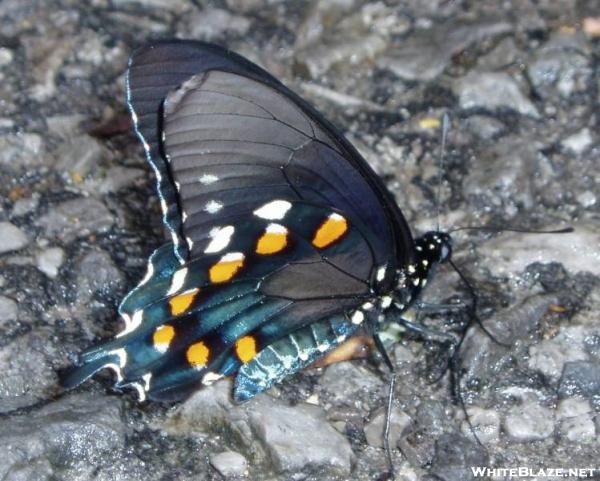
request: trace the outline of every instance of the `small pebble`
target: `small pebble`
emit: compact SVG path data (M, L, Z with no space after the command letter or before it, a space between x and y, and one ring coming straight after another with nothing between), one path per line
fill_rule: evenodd
M56 278L59 269L63 263L65 258L65 253L63 249L58 247L52 247L54 248L49 248L42 251L36 256L36 260L38 269L51 278Z
M29 241L26 235L16 226L9 222L0 222L0 254L8 252L20 250L27 245Z
M4 296L0 296L0 326L5 324L16 320L18 315L18 307L17 303L13 300L9 298Z
M221 453L210 455L210 464L224 477L240 477L248 475L248 462L244 456L234 451L226 451Z
M503 424L504 430L513 441L520 442L526 442L546 439L552 435L554 431L554 413L549 409L539 405L534 401L526 401L518 406L514 406L506 417Z
M561 143L562 147L578 155L582 154L584 152L592 145L593 141L592 136L589 129L587 127L571 135L564 139Z
M412 418L395 406L391 412L389 439L390 446L396 446L399 440L405 433L412 423ZM366 438L369 445L376 447L383 447L384 433L384 427L386 416L385 409L379 411L364 428Z

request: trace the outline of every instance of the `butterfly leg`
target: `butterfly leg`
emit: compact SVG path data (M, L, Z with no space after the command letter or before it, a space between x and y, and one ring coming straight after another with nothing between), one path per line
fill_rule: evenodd
M383 436L383 441L389 468L389 479L395 479L394 466L392 458L391 449L389 443L389 434L391 422L391 415L393 404L393 400L396 377L395 368L378 334L374 332L373 336L374 342L376 347L390 371L390 381L386 409L385 426Z
M467 308L466 304L461 302L455 303L439 303L441 304L433 303L429 303L419 300L414 303L414 308L419 311L424 312L450 311L461 310Z
M423 337L427 339L438 340L441 342L456 344L456 339L451 334L431 328L419 322L414 322L401 316L394 320L396 323L402 326L408 331Z

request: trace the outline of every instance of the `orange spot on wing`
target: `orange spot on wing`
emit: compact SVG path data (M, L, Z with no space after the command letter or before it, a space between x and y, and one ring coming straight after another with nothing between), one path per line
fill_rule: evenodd
M345 218L338 214L332 213L321 225L315 234L311 244L318 248L324 248L329 246L338 240L342 236L345 234L348 229L348 224Z
M186 357L189 364L193 367L198 369L202 368L206 366L208 362L210 351L208 347L204 343L200 341L193 344L189 346L186 352Z
M168 348L175 335L175 330L173 326L169 325L164 325L157 327L153 335L153 344L156 349L164 353Z
M196 288L193 288L169 299L169 302L171 310L171 315L176 316L185 312L190 306L193 302L196 296L200 289Z
M209 269L209 278L212 283L221 283L226 282L233 278L237 272L244 264L244 255L240 253L238 254L228 254L224 256L215 264Z
M287 244L287 229L279 224L270 224L267 228L264 234L259 238L256 249L256 254L268 255L277 253L283 250Z
M253 359L257 353L256 348L256 339L252 336L248 335L241 338L236 341L235 346L235 351L239 359L244 363L246 363Z

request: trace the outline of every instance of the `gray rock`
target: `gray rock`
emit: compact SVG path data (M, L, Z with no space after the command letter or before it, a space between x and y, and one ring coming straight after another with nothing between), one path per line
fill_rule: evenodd
M4 446L3 461L0 466L0 478L5 479L18 479L26 473L30 479L40 480L61 478L60 467L85 459L90 464L96 465L111 463L112 454L123 448L125 440L125 430L120 418L119 400L112 398L99 397L85 394L69 396L45 406L35 412L0 421L0 445Z
M201 39L209 41L217 39L227 34L232 35L245 35L250 27L251 23L249 19L242 16L232 14L226 10L218 8L207 8L199 12L195 12L184 17L185 29L191 38Z
M180 436L189 433L203 432L208 434L223 433L242 449L259 459L266 455L277 472L311 472L316 469L323 472L346 474L350 472L353 456L348 440L328 423L323 410L313 405L302 404L291 407L266 395L261 395L238 407L231 402L231 383L225 379L201 390L176 409L161 427L169 433Z
M513 37L506 37L499 42L490 52L480 58L478 62L478 68L481 70L486 70L491 71L505 68L513 64L518 60L520 53Z
M593 143L593 139L590 131L587 127L567 137L561 141L561 145L563 148L576 154L576 155L580 155L586 151Z
M463 190L466 195L485 199L485 203L514 205L519 204L529 207L533 205L533 179L538 170L540 144L529 139L525 141L512 136L508 136L481 153L477 160L477 164L473 165L465 179ZM500 249L504 252L509 252L505 249Z
M464 435L468 437L475 434L481 443L485 445L498 443L500 436L501 420L500 415L497 411L490 409L484 409L476 406L472 406L467 408L469 418L469 422L465 421L461 424L461 429Z
M25 247L30 242L27 236L24 232L14 225L8 222L0 222L0 254L19 250Z
M63 242L70 242L80 237L84 237L94 233L98 234L107 232L112 226L114 222L114 218L103 203L93 198L89 197L70 200L54 206L43 216L37 221L38 225L44 229L46 235L50 237L59 239Z
M116 166L108 169L105 179L99 184L98 191L103 194L118 192L122 189L129 187L139 179L143 178L146 174L145 170L133 168L128 168L120 166Z
M578 361L574 362L566 362L560 379L558 391L560 397L564 398L577 395L587 397L597 396L600 392L600 363L588 361Z
M295 48L299 50L317 42L323 35L328 30L345 17L351 15L356 8L357 0L317 0L311 4L304 14L302 21L296 30Z
M37 166L43 163L44 147L44 143L42 137L35 133L19 133L0 136L0 163L6 168L11 168Z
M63 249L59 247L51 247L43 250L36 255L36 262L38 269L51 278L56 278L58 274L58 271L65 259L65 253Z
M567 98L575 93L585 91L590 82L593 71L589 57L589 46L582 34L559 33L553 37L538 51L534 55L528 66L529 78L539 94L545 97L549 97L555 94Z
M7 412L23 407L32 405L48 397L56 389L57 381L57 375L51 363L51 357L54 353L53 343L50 332L35 332L23 335L0 347L0 370L2 374L0 378L0 412Z
M549 438L554 433L554 411L539 405L536 401L531 400L526 400L522 404L512 407L503 422L503 428L507 435L515 442L527 442L541 440Z
M460 107L465 110L480 108L495 111L503 109L513 110L521 114L539 118L539 112L533 103L524 95L516 81L508 74L501 72L472 72L455 82L453 89L459 99Z
M587 360L587 355L584 348L584 340L589 335L589 331L583 326L570 326L562 327L559 333L554 338L542 341L536 345L530 346L529 351L528 367L542 373L546 376L555 381L559 379L567 362L583 361Z
M17 200L14 204L11 213L11 217L18 217L23 216L30 213L34 211L38 208L40 200L40 196L38 192L34 192L30 197L22 198Z
M485 140L493 139L506 131L506 126L501 121L489 116L479 115L474 115L467 118L465 122L466 127L478 137Z
M4 296L0 296L0 327L4 327L4 326L17 320L18 314L18 305L14 300Z
M589 401L584 399L568 398L560 401L557 410L557 418L560 423L559 431L561 436L571 442L576 443L590 443L596 438L596 428L594 420L594 413Z
M452 433L454 434L446 434L436 441L436 447L435 454L432 465L432 473L438 479L446 481L464 481L472 476L471 466L485 466L487 462L487 457L484 448L466 438L460 434Z
M338 402L348 400L355 402L358 398L367 396L383 387L382 381L369 371L355 363L349 362L341 362L328 366L320 380L320 383L327 392Z
M190 9L190 4L185 0L113 0L114 6L121 8L133 5L141 4L152 9L161 9L178 12L182 12Z
M391 413L389 438L390 446L396 446L399 440L406 432L412 424L412 418L398 408L394 406ZM365 426L364 430L366 439L368 444L375 447L383 447L383 438L386 415L385 409L378 411Z
M358 64L368 59L371 59L383 52L387 44L385 39L377 34L371 34L363 37L335 37L319 43L315 45L311 45L296 55L296 66L297 70L311 78L319 78L333 66L339 63L348 62L352 65Z
M264 402L270 399L264 396L260 403L256 403L248 413L250 426L263 445L278 472L295 472L303 470L324 467L342 474L349 474L353 458L353 453L348 440L328 423L325 418L325 414L322 409L311 405L298 405L291 407L283 405L274 401Z
M588 208L593 206L597 204L598 199L596 193L590 190L587 190L580 193L576 196L577 202L583 206L584 208Z
M0 49L0 66L5 66L9 64L13 61L14 55L12 50L8 48L2 47Z
M234 451L226 451L220 453L214 454L210 456L210 463L223 477L240 477L248 475L248 462L244 456Z
M104 251L98 249L94 249L84 255L78 265L77 282L78 300L85 302L96 292L111 292L123 285L123 275L116 266L109 254Z
M57 167L59 171L68 174L70 178L76 182L80 182L91 172L99 166L102 161L110 157L110 152L102 144L92 137L88 135L81 135L73 137L67 142L62 143L54 155L57 160Z
M489 269L494 275L503 276L522 272L525 266L535 262L546 263L560 261L569 272L589 272L595 275L600 275L600 252L596 247L600 229L592 224L585 222L573 222L574 232L560 235L552 234L539 234L534 236L516 233L505 233L501 236L485 242L479 249L481 265Z
M510 24L503 22L483 22L472 25L463 25L453 22L436 26L431 29L419 31L393 47L379 62L379 66L390 70L403 79L425 81L432 80L442 73L450 63L453 56L470 45L485 38L507 32L512 28Z

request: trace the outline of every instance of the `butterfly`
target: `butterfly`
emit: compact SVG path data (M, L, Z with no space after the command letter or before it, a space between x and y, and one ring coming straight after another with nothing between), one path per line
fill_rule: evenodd
M127 75L127 100L136 131L155 174L164 222L172 238L150 256L146 276L124 299L118 309L126 327L113 338L86 350L64 380L65 387L74 387L106 367L116 372L116 388L133 387L142 400L177 401L225 376L235 376L233 397L237 401L248 400L286 377L306 367L358 332L367 332L382 347L378 334L387 322L402 320L402 314L414 304L438 265L451 260L451 236L434 230L415 239L391 193L349 141L309 104L260 67L224 48L199 41L159 41L132 54Z

